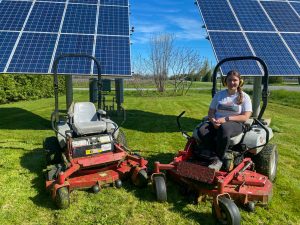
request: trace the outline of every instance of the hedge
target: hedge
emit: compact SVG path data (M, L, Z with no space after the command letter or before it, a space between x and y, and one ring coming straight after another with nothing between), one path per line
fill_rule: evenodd
M0 74L0 104L19 101L24 100L32 100L42 98L54 97L53 76L47 75L37 75L5 74ZM59 76L59 94L65 93L65 76Z

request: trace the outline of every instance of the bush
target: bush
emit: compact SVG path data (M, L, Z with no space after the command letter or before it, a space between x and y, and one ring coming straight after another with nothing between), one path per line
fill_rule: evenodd
M1 104L23 100L31 100L35 99L53 97L54 95L53 80L53 76L45 75L22 75L2 74L0 77L0 102ZM63 76L59 76L59 92L60 94L65 92L65 79Z
M270 76L269 79L269 83L272 84L282 84L283 82L283 77L274 76Z

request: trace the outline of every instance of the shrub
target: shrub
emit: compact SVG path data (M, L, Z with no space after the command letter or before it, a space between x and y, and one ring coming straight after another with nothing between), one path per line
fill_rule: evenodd
M43 98L53 97L54 95L53 80L53 76L45 75L34 75L6 74L2 74L0 77L0 102L1 104L5 103L14 102L22 100L29 100ZM61 94L65 92L65 79L63 76L59 76L59 93Z

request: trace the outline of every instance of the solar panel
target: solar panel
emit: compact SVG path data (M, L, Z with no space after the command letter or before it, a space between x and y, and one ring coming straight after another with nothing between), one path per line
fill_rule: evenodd
M290 76L300 76L300 1L250 0L197 0L198 5L210 40L217 59L219 61L228 57L253 55L262 58L268 66L270 75L277 76L287 75ZM230 69L238 69L242 74L255 76L263 74L257 63L243 62L231 62L222 66L221 70L225 73Z
M97 37L96 53L95 57L101 61L102 62L104 62L103 66L102 73L107 74L118 74L122 71L125 71L127 74L130 73L130 64L127 63L127 59L129 58L130 54L129 50L127 47L129 43L129 38L127 37L116 37L102 36ZM95 66L94 73L98 72L97 71L96 68ZM116 64L114 67L114 63Z
M284 32L284 31L289 32L300 32L300 22L299 15L296 14L293 10L291 6L288 2L266 2L262 1L261 3L279 31Z
M235 56L251 55L251 51L247 44L245 39L242 33L238 32L232 32L228 33L220 32L211 32L210 35L211 41L215 44L214 48L219 61L225 58L231 57L234 51ZM234 69L239 71L243 74L251 74L260 72L258 65L253 61L249 61L248 60L241 62L236 61L234 62L229 62L225 63L223 67L221 68L224 73L226 73L230 70Z
M284 39L291 48L294 54L297 58L298 61L300 61L300 34L295 34L287 33L282 35Z
M34 72L38 73L42 73L45 71L47 71L50 63L53 50L57 35L53 34L37 33L24 33L21 37L18 43L18 47L15 51L11 61L7 70L8 73L18 72L16 73L36 71Z
M17 73L46 74L51 73L52 65L55 58L60 54L75 53L85 53L96 57L100 62L102 66L102 74L116 77L131 76L130 57L129 24L129 9L128 0L38 0L34 1L6 0L1 0L0 5L0 73ZM75 58L61 60L58 68L58 72L64 74L82 74L89 75L98 73L95 69L94 64L91 60Z
M300 68L292 57L288 50L282 41L278 34L272 33L248 33L247 35L250 42L253 48L257 55L258 55L264 59L266 64L268 65L270 74L280 75L281 71L284 71L285 75L300 74Z
M65 15L62 29L62 33L89 34L94 34L95 28L96 17L97 9L97 5L92 5L74 4L70 4L67 8L66 15Z

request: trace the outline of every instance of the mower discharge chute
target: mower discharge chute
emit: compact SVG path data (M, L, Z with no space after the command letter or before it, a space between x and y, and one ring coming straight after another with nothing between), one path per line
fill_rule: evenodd
M118 125L108 118L105 111L100 109L101 103L101 75L100 64L94 57L83 54L66 54L58 57L54 62L53 66L55 97L55 109L51 116L52 127L56 134L56 137L48 137L44 142L48 166L46 170L46 187L51 193L52 198L54 199L58 208L67 208L70 203L70 192L75 189L83 189L92 188L93 192L98 192L104 187L113 185L119 189L122 185L122 180L126 178L131 177L132 182L138 186L146 186L148 181L147 174L147 161L143 158L130 152L126 146L126 141L125 134L119 129ZM61 115L58 108L58 90L57 65L60 60L68 57L85 57L94 60L98 70L98 111L92 102L73 102L69 108L66 115Z
M252 56L247 57L236 57L224 59L217 64L213 74L213 83L212 96L216 93L217 72L223 62L238 60L257 60L262 66L264 73L262 96L263 103L262 108L257 118L251 118L245 124L245 131L237 136L231 138L231 142L228 153L226 152L222 167L220 171L216 171L207 166L214 160L214 150L205 148L198 137L196 132L191 136L181 129L179 120L185 112L183 112L177 117L177 121L179 129L187 140L184 150L178 152L173 161L168 164L162 164L156 161L154 167L154 172L151 177L157 200L162 202L167 200L166 177L162 170L166 170L168 175L181 185L181 190L192 198L193 202L197 202L207 196L213 198L212 209L215 218L223 224L240 224L241 216L236 204L243 205L250 211L254 210L256 204L267 205L272 197L272 183L276 176L278 156L276 145L270 144L269 141L273 136L272 130L267 122L261 118L267 106L268 86L268 71L264 62L259 58Z

